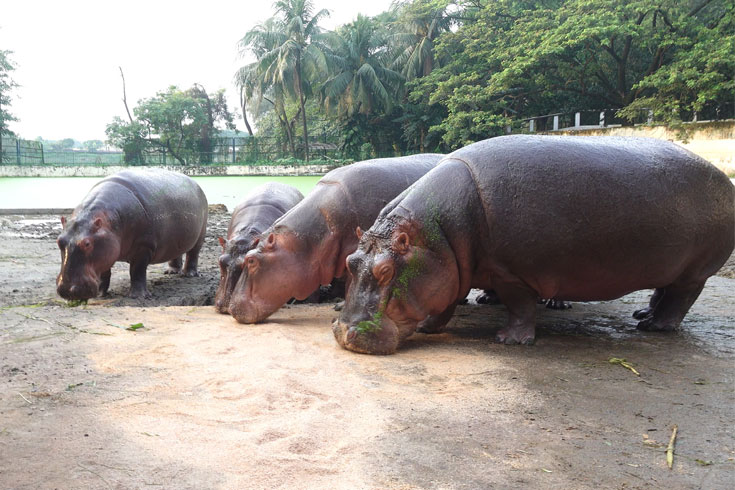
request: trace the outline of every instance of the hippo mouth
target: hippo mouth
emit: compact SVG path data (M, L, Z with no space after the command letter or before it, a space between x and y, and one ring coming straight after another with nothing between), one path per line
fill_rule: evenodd
M349 325L335 320L332 326L332 330L339 345L348 350L365 354L386 355L395 353L404 337L401 333L402 329L395 323L387 317L382 317L379 323L373 322L361 322L355 325Z
M99 293L99 281L88 280L83 282L77 282L70 284L57 279L57 293L63 298L70 301L86 300L97 297Z

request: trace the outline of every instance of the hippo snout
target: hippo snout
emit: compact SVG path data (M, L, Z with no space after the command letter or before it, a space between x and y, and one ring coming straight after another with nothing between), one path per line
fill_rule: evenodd
M340 346L348 350L360 353L381 355L385 355L395 353L400 343L398 330L395 324L388 319L383 318L381 322L361 322L354 325L350 325L343 323L338 320L333 323L332 328L336 340Z
M95 282L89 281L85 281L81 283L73 283L71 284L63 282L59 282L57 286L57 293L63 298L67 300L85 300L96 297L99 292L99 285Z

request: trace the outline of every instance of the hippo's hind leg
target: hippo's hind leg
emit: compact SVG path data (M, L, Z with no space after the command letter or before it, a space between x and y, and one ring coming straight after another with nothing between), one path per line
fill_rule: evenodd
M656 288L653 293L649 302L649 306L635 311L634 310L633 317L638 320L643 320L648 318L652 315L655 308L663 296L664 288Z
M168 268L164 272L164 274L178 274L181 272L182 264L182 258L183 257L179 256L173 259L168 262Z
M107 270L101 274L101 281L99 289L101 295L106 297L109 288L111 277L111 270Z
M186 253L186 258L184 266L182 273L185 277L194 277L199 276L198 269L198 260L200 251L203 245L205 235L202 233L199 239L193 248Z
M670 331L677 328L690 308L701 292L704 286L705 282L690 283L681 285L675 284L662 288L657 301L650 316L639 322L637 328L641 330L652 331Z
M508 309L508 320L507 325L496 334L496 341L506 344L525 344L529 345L533 343L535 339L535 316L537 300L537 293L526 286L521 284L499 284L494 287L500 299Z

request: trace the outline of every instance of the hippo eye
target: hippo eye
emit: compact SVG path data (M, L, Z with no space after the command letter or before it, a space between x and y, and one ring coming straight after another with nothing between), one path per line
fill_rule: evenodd
M373 268L373 274L377 280L379 286L384 286L390 282L393 277L394 273L394 268L392 264L388 262L384 262L379 264Z

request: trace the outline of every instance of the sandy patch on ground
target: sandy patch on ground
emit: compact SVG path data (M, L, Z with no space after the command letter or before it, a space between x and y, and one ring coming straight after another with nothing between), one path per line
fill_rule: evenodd
M223 488L466 489L489 488L731 488L735 478L735 351L735 279L713 277L687 318L682 332L670 335L637 332L630 312L646 302L646 292L605 303L575 304L571 311L552 311L539 306L539 332L536 346L500 346L490 341L506 319L503 306L462 305L445 334L413 336L397 355L382 357L359 355L338 348L328 326L335 313L330 305L296 305L279 310L266 324L245 327L205 305L216 287L215 236L226 224L226 214L213 219L199 279L163 276L163 265L150 267L151 301L133 301L122 296L129 287L126 268L113 272L112 296L73 309L54 301L54 278L60 263L51 232L38 229L39 238L18 238L17 232L32 234L31 224L18 225L15 218L3 217L0 241L0 487L16 489L59 488ZM667 469L664 451L674 424L679 426L674 469ZM612 357L626 358L641 375L607 361ZM124 328L139 322L145 326L133 332Z

